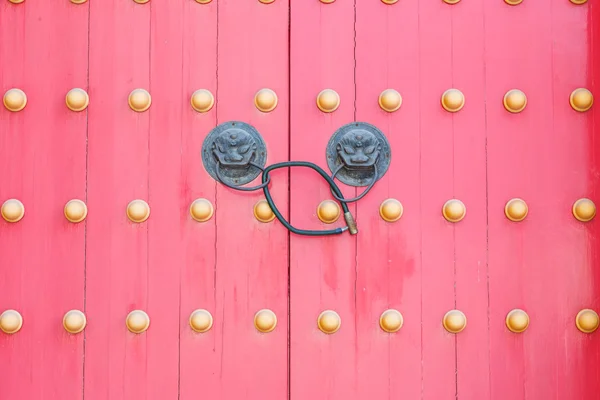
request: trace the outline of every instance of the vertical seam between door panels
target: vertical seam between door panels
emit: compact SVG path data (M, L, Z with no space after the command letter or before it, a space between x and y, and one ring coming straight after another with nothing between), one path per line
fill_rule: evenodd
M148 310L150 293L150 225L153 223L149 220L146 225L146 297L145 306ZM152 2L149 3L148 26L148 57L148 85L150 93L152 93ZM150 175L150 139L151 135L150 118L150 114L147 115L147 127L146 129L147 135L147 198L148 204L151 204ZM144 367L146 376L147 376L148 366L148 340L146 336L145 341L146 361Z
M484 91L484 112L485 146L485 183L486 215L486 263L487 297L487 326L488 330L487 334L488 356L488 385L489 395L491 399L491 356L490 337L491 327L490 304L490 285L489 262L489 184L488 175L489 171L488 166L488 124L487 101L487 71L486 32L486 12L485 1L481 2L483 10L483 41L484 55L483 59Z
M83 295L83 309L84 315L87 314L87 232L87 218L84 222L84 248ZM86 107L86 125L85 132L86 136L85 149L86 164L85 177L85 203L88 204L88 183L89 161L89 109ZM87 57L86 88L89 95L90 89L90 35L91 27L90 23L91 19L91 3L88 3L87 40ZM82 381L82 399L85 399L85 377L86 335L86 329L83 330Z
M288 316L287 325L287 399L291 399L291 317L291 232L286 229L287 239L287 269L288 273L287 286L287 312ZM292 2L289 0L288 3L288 80L288 140L288 161L291 160L291 148L292 144L291 125L291 103L292 99L291 90L291 40ZM291 172L291 168L288 168L288 219L291 221Z
M457 309L457 271L456 248L456 224L453 224L452 229L453 258L454 278L453 288L454 292L454 309ZM451 115L452 152L452 197L457 199L455 188L455 163L456 159L455 148L455 116ZM452 87L455 87L454 76L454 36L453 27L454 27L453 14L454 8L450 8L450 21L451 27L450 48L451 52L450 57L451 69L451 83ZM458 399L458 339L456 335L454 337L454 351L455 355L454 359L455 367L455 398Z
M213 278L213 292L214 300L213 300L215 315L217 311L217 301L218 297L217 288L217 276L218 254L218 217L219 213L218 198L218 181L214 180L214 221L214 255ZM220 2L216 1L216 45L215 49L216 53L215 62L215 126L218 126L219 122L219 106L220 102L219 93L219 36L219 25L220 21L219 8ZM224 316L224 306L220 316L220 324L221 344L219 364L219 377L223 377L223 365L224 343L222 339L225 321ZM222 298L223 303L224 305L224 292ZM215 350L215 346L213 344L213 350Z
M357 43L357 31L356 27L357 19L357 7L356 0L353 0L353 39L354 43L353 50L353 59L354 63L353 68L354 98L354 120L356 123L357 113L357 73L356 75L357 67L357 59L356 55ZM358 337L358 313L356 312L357 308L357 291L358 269L358 239L356 235L353 235L354 249L354 328L355 350L355 356L357 352L356 349ZM354 207L355 217L358 221L359 216L358 213L358 206L355 202ZM353 187L353 195L356 196L357 192L357 188ZM357 372L357 368L358 366L357 361L355 358L355 372Z
M185 258L179 266L179 273L178 314L179 318L178 331L178 356L177 387L177 396L178 400L181 398L181 333L182 323L181 319L182 313L182 269L186 263ZM180 39L181 41L181 61L180 89L181 99L183 99L187 91L187 90L184 86L184 45L185 19L182 17L183 25L180 31L182 35ZM183 125L184 112L183 101L180 105L180 144L179 142L180 151L180 178L183 173L183 163L181 162L181 158L183 154L183 138L184 124ZM185 16L185 2L181 1L181 16Z
M420 16L420 8L421 2L418 0L417 7L417 36L419 41L418 46L418 66L419 81L418 92L418 104L419 126L418 130L419 134L419 213L419 245L420 280L420 353L421 363L420 367L421 375L421 399L424 399L424 383L423 376L424 372L423 363L423 264L422 260L423 254L422 244L423 234L423 226L422 221L423 215L422 208L422 151L421 108L421 61L421 45L420 41L421 35Z

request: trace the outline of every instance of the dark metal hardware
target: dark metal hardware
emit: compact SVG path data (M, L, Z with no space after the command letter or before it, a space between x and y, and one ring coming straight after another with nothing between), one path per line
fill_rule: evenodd
M347 204L358 200L365 196L368 192L387 170L391 160L390 146L384 135L374 126L364 123L354 123L343 126L332 137L327 148L327 163L332 172L331 177L319 166L311 162L297 161L281 162L265 167L266 149L263 139L254 128L242 122L227 122L213 129L204 142L202 155L205 168L214 179L235 190L248 191L263 190L266 200L277 219L291 232L301 235L320 236L340 234L347 230L353 235L358 233L357 224ZM275 205L269 190L270 174L272 170L287 167L304 167L313 169L329 184L333 197L341 203L346 227L327 230L307 230L295 228L284 218ZM345 199L335 180L336 176L342 182L352 186L368 186L363 193L353 199ZM262 170L262 184L252 187L244 187L240 186L250 182L259 175Z
M202 148L202 158L205 169L214 179L231 188L248 191L260 189L264 186L258 186L254 188L239 188L239 186L249 183L261 174L266 163L267 153L265 142L256 129L247 123L236 121L229 121L214 128L205 139Z
M365 192L353 200L355 201L363 197L372 187L388 170L391 160L391 149L388 140L380 130L371 124L360 122L354 122L343 126L334 133L329 142L326 150L327 164L334 177L349 186L360 187L368 186Z

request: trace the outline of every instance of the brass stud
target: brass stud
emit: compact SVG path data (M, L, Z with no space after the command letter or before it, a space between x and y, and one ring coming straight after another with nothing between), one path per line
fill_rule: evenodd
M190 207L190 213L193 219L199 222L205 222L209 220L213 216L214 212L214 208L210 201L203 198L198 199L194 200Z
M3 103L6 109L12 112L18 112L24 109L27 103L27 97L25 93L21 89L13 88L4 93L3 99Z
M389 333L394 333L400 330L403 324L403 318L402 314L398 311L394 309L388 309L381 314L379 322L382 330Z
M456 4L461 1L459 0L442 0L446 3L451 5Z
M513 6L522 3L523 0L504 0L506 4Z
M209 90L205 89L198 89L192 94L190 102L193 109L198 112L205 113L211 110L214 105L215 101L213 94Z
M254 102L257 109L265 113L273 111L276 107L278 103L278 99L276 94L272 89L264 88L260 90L255 94Z
M23 323L23 319L20 313L15 310L5 310L0 316L0 330L7 334L13 334L17 332L21 329Z
M273 3L276 0L259 0L260 3L267 4Z
M268 309L262 309L255 314L254 319L254 324L257 330L261 332L266 333L272 332L275 328L277 324L277 318L274 312Z
M581 198L574 203L572 208L572 212L575 218L580 221L585 222L591 221L595 217L596 213L596 207L593 201L589 199L585 198Z
M73 223L78 223L82 221L86 218L87 214L87 208L86 204L82 201L78 199L73 199L66 203L64 210L64 214L67 220Z
M520 309L513 309L507 314L506 319L506 326L511 332L518 333L524 332L528 327L530 322L528 314L524 311Z
M570 99L569 99L571 107L575 110L579 112L583 112L587 111L592 107L594 99L592 93L588 89L584 88L578 88L573 91L570 95Z
M254 209L254 215L257 220L261 222L266 223L273 221L275 219L275 215L271 209L267 201L265 200L260 200L255 204Z
M391 113L397 111L401 107L402 103L402 98L399 92L393 89L385 89L380 95L378 100L380 108L385 111ZM385 3L388 4L394 4L392 3Z
M341 325L341 319L339 315L335 311L331 310L326 310L321 313L318 318L318 326L321 331L327 334L332 334L336 332L340 329Z
M513 89L508 91L505 95L503 99L503 103L506 110L512 113L519 113L524 110L527 104L527 98L524 92L518 89Z
M78 88L74 88L67 93L65 101L68 108L73 111L78 112L82 111L88 107L89 103L89 97L86 91L82 89Z
M458 333L465 329L467 322L465 314L458 310L451 310L446 313L443 319L443 325L446 330L451 333Z
M514 222L519 222L523 220L527 217L528 213L528 207L525 201L519 198L515 198L508 201L505 206L505 214L508 219Z
M399 1L397 0L380 0L385 4L389 4L388 5L394 4Z
M126 321L126 326L130 332L138 334L143 332L147 330L150 323L150 319L147 313L141 310L135 310L130 312L127 316Z
M337 110L340 104L340 98L339 94L335 91L331 89L324 89L318 94L316 102L318 108L322 111L328 113L335 112L333 111Z
M151 97L148 91L141 89L134 89L130 94L128 100L129 105L131 109L137 112L143 112L149 109L151 105Z
M572 3L576 5L581 5L586 3L588 1L586 0L570 0L571 2Z
M9 199L4 202L0 208L0 212L2 216L7 222L14 223L19 221L23 218L25 210L22 202L16 199Z
M598 314L594 310L590 309L583 309L577 314L576 319L576 325L579 330L584 333L591 333L597 330L600 324L600 320Z
M382 219L388 222L393 222L397 221L402 217L403 213L403 207L401 203L396 199L390 198L381 203L379 210L380 215Z
M144 4L149 2L149 0L132 0L136 3L140 4Z
M334 0L320 0L321 3L330 4L336 1Z
M83 331L87 323L86 317L84 313L78 310L71 310L66 313L63 318L63 326L66 331L72 334L76 334Z
M19 4L24 2L24 0L10 0L8 1L14 4Z
M213 0L194 0L198 3L203 4L207 4L211 2Z
M150 214L150 209L149 204L142 200L138 199L130 202L127 207L127 216L132 222L141 223L147 220Z
M86 0L70 0L72 3L77 4L82 4L88 1Z
M453 112L457 112L461 110L464 106L465 102L465 98L463 94L460 90L456 89L447 89L443 94L441 98L441 102L442 106L446 111Z
M199 333L204 333L208 331L212 328L213 324L213 318L210 312L204 309L198 309L193 311L189 319L189 323L192 330Z
M339 205L335 201L331 200L323 200L318 206L317 211L317 215L320 220L326 224L330 224L335 222L339 219L341 212Z
M450 222L459 222L465 217L466 213L466 208L463 202L457 199L451 199L446 202L443 207L442 211L445 219Z

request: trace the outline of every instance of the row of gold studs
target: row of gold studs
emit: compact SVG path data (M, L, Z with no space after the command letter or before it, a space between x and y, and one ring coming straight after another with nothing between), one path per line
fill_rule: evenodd
M19 199L9 199L4 202L0 208L0 213L5 221L13 223L20 221L25 216L25 206ZM596 214L596 206L592 200L585 198L581 198L574 202L571 212L577 220L584 222L592 221ZM198 222L206 222L214 215L214 208L211 202L203 197L193 201L189 210L191 217ZM391 198L383 201L380 206L379 213L382 219L388 222L396 222L402 217L404 210L403 205L398 200ZM505 217L514 222L524 221L528 214L528 206L524 200L515 198L508 201L504 207ZM150 215L150 208L147 202L139 198L130 202L126 208L126 215L133 222L140 223L146 221ZM450 199L442 206L442 214L448 222L459 222L466 216L466 205L458 199ZM82 200L74 199L67 202L63 211L67 220L74 223L79 223L85 219L88 212L87 205ZM323 223L334 223L339 219L341 212L338 203L332 200L324 200L317 206L317 216ZM257 220L266 223L273 221L275 216L265 199L261 200L254 205L254 215Z
M586 333L591 333L597 330L600 324L599 315L592 309L583 309L576 315L575 324L580 331ZM398 310L388 309L382 313L379 319L379 325L382 330L389 333L396 333L401 329L404 323L404 318ZM522 309L513 309L506 315L505 324L510 331L516 333L522 333L528 328L530 321L528 314ZM213 317L210 312L204 309L197 309L190 314L189 323L192 330L199 333L205 333L213 327ZM150 318L144 310L134 310L127 315L125 323L128 330L133 333L139 334L147 330L150 325ZM456 334L461 332L466 328L467 319L464 313L459 310L449 310L442 319L442 325L448 332ZM317 327L326 334L333 334L341 328L341 319L338 313L332 310L325 310L317 317ZM79 310L70 310L63 316L63 326L66 331L73 334L81 333L85 328L87 323L85 314ZM17 310L6 310L0 316L0 330L8 334L13 334L19 331L23 324L23 318ZM254 326L259 332L268 333L273 331L277 324L277 316L271 309L261 309L254 315Z
M520 113L527 107L527 97L524 92L518 89L511 89L503 96L503 103L506 110L512 113ZM572 108L579 112L585 112L592 107L594 99L592 94L587 88L577 88L570 93L569 102ZM23 90L16 88L11 88L3 95L3 103L6 109L13 112L18 112L24 109L27 104L27 96ZM441 97L441 105L447 112L458 112L465 106L465 96L460 90L453 88L445 91ZM264 88L255 93L254 102L257 109L266 113L273 111L277 107L278 99L277 95L272 89ZM323 112L330 113L338 109L340 104L340 95L332 89L324 89L317 95L316 102L317 107ZM198 89L192 95L190 101L192 108L198 112L204 113L210 111L216 102L212 93L206 89ZM379 94L378 102L381 109L390 113L400 110L403 100L401 94L394 89L387 89ZM150 108L152 100L150 93L144 89L139 88L133 90L128 96L128 103L131 109L137 112L144 112ZM89 104L89 94L81 88L73 88L66 95L66 105L70 110L78 112L85 110Z
M523 0L504 0L505 3L509 5L517 5L521 4ZM381 0L381 2L385 4L390 5L397 3L400 0ZM587 2L587 0L570 0L570 2L576 5L581 5ZM451 5L456 4L460 2L460 0L443 0L443 2ZM71 3L78 4L83 4L87 2L87 0L70 0ZM265 4L270 4L275 2L275 0L258 0L258 2ZM207 4L212 2L212 0L194 0L200 4ZM140 4L144 4L149 2L151 0L133 0L133 2ZM7 0L14 4L19 4L24 2L26 0ZM318 0L322 3L326 4L330 4L335 2L335 0Z

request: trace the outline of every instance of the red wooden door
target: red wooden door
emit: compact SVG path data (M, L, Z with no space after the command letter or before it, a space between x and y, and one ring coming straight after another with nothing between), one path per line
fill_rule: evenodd
M595 203L599 203L597 109L588 93L598 95L599 11L595 0L454 1L394 0L172 0L38 1L0 0L0 89L5 104L0 109L0 289L0 399L305 399L405 398L410 399L596 399L600 388L598 322L600 281ZM212 128L238 120L254 126L266 143L267 165L289 160L311 161L328 171L325 152L331 136L346 123L367 122L383 132L391 147L391 166L366 197L349 205L360 232L315 238L292 234L272 215L261 191L244 193L228 189L206 172L201 157L202 144ZM346 226L327 184L308 168L272 171L270 189L281 213L297 227L320 230ZM365 189L339 184L347 198Z

